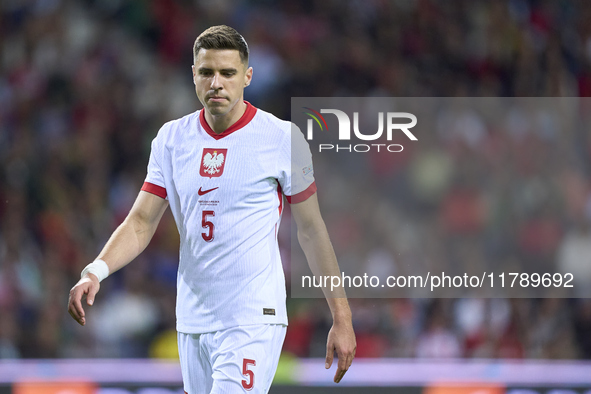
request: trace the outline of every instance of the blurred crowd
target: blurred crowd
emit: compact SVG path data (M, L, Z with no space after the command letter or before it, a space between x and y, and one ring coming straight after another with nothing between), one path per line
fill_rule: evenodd
M128 212L144 180L150 144L162 124L200 108L191 83L192 45L196 35L211 25L226 23L241 32L249 43L254 76L244 95L252 104L289 120L291 97L374 96L516 96L591 96L591 24L591 3L581 0L506 0L500 1L370 0L232 1L224 0L7 0L0 2L0 358L99 357L175 357L174 308L179 236L170 212L166 213L150 246L132 265L106 279L82 329L66 312L68 292ZM339 258L371 262L410 263L427 259L444 259L457 267L498 262L510 267L527 260L548 269L576 269L580 278L591 279L591 144L585 113L580 128L564 136L560 130L518 128L509 133L482 128L455 138L433 134L429 150L377 156L355 172L319 157L316 163L321 207ZM504 299L351 299L360 357L470 357L591 359L591 300L581 293L578 298ZM323 357L331 317L324 299L289 299L290 326L283 350L302 357ZM373 202L382 208L378 216L338 215L338 197L346 194L347 180L387 198ZM288 267L289 215L286 211L281 238ZM374 234L375 246L360 245L360 232Z

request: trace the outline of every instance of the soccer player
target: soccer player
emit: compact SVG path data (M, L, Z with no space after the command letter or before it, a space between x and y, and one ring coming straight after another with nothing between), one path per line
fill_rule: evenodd
M177 321L178 341L184 388L188 394L211 393L268 392L276 369L287 327L285 282L277 240L277 233L283 209L283 194L287 198L297 225L299 241L313 270L326 275L340 275L338 264L319 210L309 147L297 127L255 107L243 100L243 90L251 83L253 71L248 65L248 45L236 30L226 26L215 26L204 31L194 42L193 80L203 109L165 124L153 141L146 180L127 218L115 231L95 261L83 269L80 281L71 289L68 308L73 318L83 326L87 320L81 301L85 295L88 306L93 304L102 279L126 265L142 252L151 239L166 208L170 206L180 234L180 256L177 284ZM330 368L335 351L339 359L334 380L337 384L350 366L355 354L356 345L347 298L326 296L334 320L327 339L326 368Z

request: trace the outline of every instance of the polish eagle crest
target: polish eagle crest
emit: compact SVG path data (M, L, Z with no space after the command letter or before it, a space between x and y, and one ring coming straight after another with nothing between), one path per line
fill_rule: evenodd
M200 175L208 178L217 177L221 176L223 172L227 155L227 149L225 148L214 149L210 148L205 148L203 152L200 171Z
M203 160L204 170L207 173L213 175L220 171L221 166L224 161L224 157L223 153L219 153L216 151L214 151L212 156L212 153L206 153Z

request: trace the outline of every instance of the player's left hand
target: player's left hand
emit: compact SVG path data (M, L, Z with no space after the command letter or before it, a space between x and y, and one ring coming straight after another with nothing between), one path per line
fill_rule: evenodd
M338 364L334 379L334 383L339 383L351 365L355 355L356 347L356 340L351 320L350 319L346 321L335 321L328 335L325 368L329 369L332 365L334 353L336 351L338 359Z

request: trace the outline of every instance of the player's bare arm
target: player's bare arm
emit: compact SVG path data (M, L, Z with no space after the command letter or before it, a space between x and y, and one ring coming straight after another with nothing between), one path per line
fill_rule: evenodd
M314 275L328 275L341 276L340 271L332 245L324 222L321 216L318 204L317 195L315 193L305 201L291 205L292 214L296 222L298 239ZM343 290L342 296L337 297L333 294L328 294L326 288L324 290L333 318L333 325L327 337L326 368L331 368L335 350L338 357L338 364L334 379L334 383L339 383L351 364L355 355L356 347L355 335L353 329L351 311Z
M168 205L168 201L160 197L144 191L140 191L139 195L125 220L114 232L97 258L102 260L107 264L110 274L125 266L140 254L147 246L156 230L159 222ZM98 277L92 273L86 273L70 291L68 305L68 312L81 326L86 324L85 312L82 306L82 300L86 295L86 301L89 306L93 304L100 285Z

